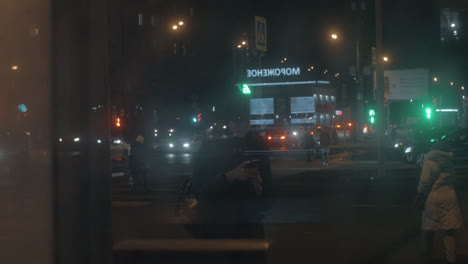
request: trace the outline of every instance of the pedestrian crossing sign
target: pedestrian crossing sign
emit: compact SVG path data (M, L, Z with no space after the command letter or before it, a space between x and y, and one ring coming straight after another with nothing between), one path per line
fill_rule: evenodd
M255 48L260 51L266 52L267 50L267 34L266 23L266 19L261 17L255 16Z

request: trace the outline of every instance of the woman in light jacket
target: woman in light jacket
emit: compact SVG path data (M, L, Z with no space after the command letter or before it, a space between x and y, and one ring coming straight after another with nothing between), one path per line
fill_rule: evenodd
M431 259L435 231L438 231L442 236L445 249L445 256L448 263L455 263L456 259L455 231L462 228L463 222L456 193L453 184L455 175L453 164L451 160L453 155L447 143L442 142L438 142L433 145L431 150L427 155L422 171L418 187L418 192L426 195L425 207L422 213L422 226L424 254L427 262Z

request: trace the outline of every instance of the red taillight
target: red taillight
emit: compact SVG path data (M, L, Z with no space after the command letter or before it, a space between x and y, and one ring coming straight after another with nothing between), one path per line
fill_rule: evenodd
M122 161L125 159L122 157L115 157L113 158L112 159L112 160L117 161Z
M312 131L311 130L310 135L314 135L314 132Z

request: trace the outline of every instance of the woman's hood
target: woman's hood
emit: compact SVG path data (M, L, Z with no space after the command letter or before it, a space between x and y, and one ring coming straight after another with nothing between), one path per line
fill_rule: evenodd
M453 152L446 152L438 150L433 150L428 153L427 158L429 160L449 159L451 159L453 156Z

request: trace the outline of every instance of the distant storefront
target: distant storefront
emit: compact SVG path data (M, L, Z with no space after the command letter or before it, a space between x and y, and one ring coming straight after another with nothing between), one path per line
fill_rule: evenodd
M244 82L249 88L251 92L250 103L250 113L251 125L262 127L283 128L287 126L328 126L332 124L333 120L336 116L336 88L329 81L319 80L307 80L302 76L300 67L284 68L249 69L245 71Z

